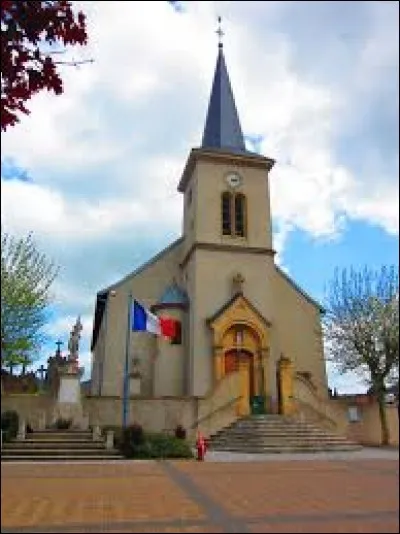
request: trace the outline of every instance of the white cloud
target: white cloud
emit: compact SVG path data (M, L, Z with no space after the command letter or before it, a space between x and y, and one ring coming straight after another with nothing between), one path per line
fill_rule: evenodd
M96 291L130 270L181 230L182 198L175 190L190 148L200 143L216 54L216 44L213 35L217 13L224 14L226 58L244 132L263 136L262 152L278 161L271 174L272 212L278 229L275 239L279 262L284 264L284 247L291 229L299 228L318 238L333 238L341 231L344 219L357 219L381 226L389 233L398 234L398 155L393 153L390 162L380 150L360 149L363 131L360 125L380 94L385 102L385 91L395 83L392 72L398 70L397 30L391 8L368 2L352 9L362 9L356 42L345 45L336 39L347 23L342 17L306 17L305 31L300 37L294 32L301 27L290 19L293 10L324 10L323 4L274 2L187 2L185 13L178 14L165 2L84 2L79 4L88 14L90 47L74 53L74 57L94 57L95 63L77 69L64 68L65 93L58 98L43 92L30 103L32 114L2 137L3 153L28 170L35 183L2 181L2 220L9 229L20 234L33 229L45 250L62 264L62 273L55 287L61 312L91 314ZM358 135L358 152L350 145L347 152L358 161L355 167L337 152L336 145L349 131ZM335 38L316 49L312 37L313 31ZM387 113L398 122L398 100ZM303 45L308 52L300 60L296 53ZM338 59L335 63L325 59L324 55Z
M362 378L357 374L353 372L348 372L344 374L339 373L335 367L335 366L328 362L327 365L327 370L329 377L329 387L332 389L336 388L339 394L349 394L366 393L368 389L368 385L366 379Z

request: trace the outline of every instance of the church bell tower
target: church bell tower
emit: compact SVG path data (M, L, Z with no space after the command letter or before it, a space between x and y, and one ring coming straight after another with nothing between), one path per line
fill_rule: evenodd
M262 156L247 149L236 106L225 60L222 39L222 30L218 29L219 38L217 59L201 146L191 150L177 189L184 196L184 217L183 226L184 244L181 264L186 290L193 305L190 309L189 394L204 394L206 385L210 383L211 365L205 356L211 350L205 341L207 337L207 318L214 313L216 304L222 305L230 299L233 273L243 273L245 279L252 280L257 269L265 269L265 261L273 264L272 233L268 179L268 174L274 163L272 159ZM264 293L254 286L249 293L259 297Z
M177 190L184 194L184 214L183 231L186 241L186 252L190 254L190 249L197 246L220 245L243 247L272 248L272 235L268 178L268 174L274 163L273 160L247 150L232 90L224 55L221 39L218 44L218 55L201 146L191 151Z

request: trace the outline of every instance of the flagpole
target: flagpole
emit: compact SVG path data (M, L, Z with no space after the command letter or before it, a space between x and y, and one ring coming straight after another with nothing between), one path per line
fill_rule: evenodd
M129 390L129 363L130 341L130 334L132 326L132 295L133 294L129 293L128 298L128 320L126 336L126 346L124 371L123 382L123 428L127 428L128 418L128 412Z

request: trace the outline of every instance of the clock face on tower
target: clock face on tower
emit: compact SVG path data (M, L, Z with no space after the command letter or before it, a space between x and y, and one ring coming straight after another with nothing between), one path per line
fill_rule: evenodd
M238 173L234 172L231 172L227 174L225 178L227 183L230 187L235 188L241 185L242 183L242 178Z

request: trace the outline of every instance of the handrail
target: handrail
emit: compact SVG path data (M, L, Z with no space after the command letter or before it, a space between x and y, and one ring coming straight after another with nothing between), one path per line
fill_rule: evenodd
M239 395L213 410L202 417L198 419L192 424L191 428L193 429L197 427L198 427L198 425L206 420L210 419L212 416L230 406L237 402L238 400L242 398L242 395Z
M318 415L320 419L323 419L327 421L335 428L339 427L338 426L337 422L325 413L319 410L314 406L307 402L296 397L293 397L296 403L300 405L304 406L312 410L312 412L313 412Z

